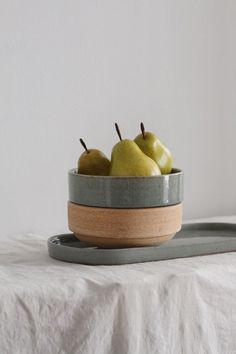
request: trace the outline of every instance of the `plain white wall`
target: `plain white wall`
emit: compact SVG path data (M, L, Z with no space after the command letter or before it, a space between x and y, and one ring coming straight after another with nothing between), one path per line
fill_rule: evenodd
M138 132L140 120L145 122L146 128L157 133L173 152L175 165L185 170L185 218L232 214L236 212L235 164L236 70L236 2L232 0L181 0L177 1L139 0L64 1L56 0L34 1L30 0L14 1L0 0L0 108L1 120L0 143L0 206L1 234L26 231L36 232L66 230L67 170L75 166L78 157L82 150L77 139L83 137L89 147L98 147L108 154L117 140L113 123L118 121L124 137L134 138Z

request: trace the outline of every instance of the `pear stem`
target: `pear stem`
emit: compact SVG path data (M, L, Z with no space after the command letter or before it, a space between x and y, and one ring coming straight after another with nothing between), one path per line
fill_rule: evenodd
M89 152L89 150L88 150L86 145L82 138L80 138L80 142L83 147L88 154Z
M145 128L143 123L141 122L140 126L143 137L144 140L145 138Z
M117 123L115 123L115 125L116 131L119 137L120 141L122 141L122 138L119 127Z

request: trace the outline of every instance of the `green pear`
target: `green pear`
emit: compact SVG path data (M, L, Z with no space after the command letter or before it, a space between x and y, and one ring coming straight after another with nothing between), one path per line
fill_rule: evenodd
M110 165L111 165L110 161L106 156L106 155L99 150L97 149L87 149L86 145L82 139L80 139L80 141L85 150L81 155L78 161L78 173L80 174L93 175L98 175L105 176L109 175Z
M141 129L142 133L137 136L134 140L135 142L143 152L144 153L156 162L159 166L162 174L167 174L171 173L173 166L173 159L171 154L169 150L158 138L155 134L150 132L146 132L143 123L141 123Z
M111 161L110 176L151 176L160 175L161 172L158 166L152 159L145 155L133 140L127 140L129 139L122 140L119 128L117 124L115 124L117 132L120 138L120 142L117 143L113 148L111 157Z

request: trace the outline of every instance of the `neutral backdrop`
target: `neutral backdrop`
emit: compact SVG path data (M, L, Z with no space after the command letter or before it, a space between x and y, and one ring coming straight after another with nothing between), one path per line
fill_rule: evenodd
M75 166L82 150L78 138L83 137L89 147L99 148L109 155L117 139L114 128L114 122L118 122L124 137L133 138L138 134L140 121L145 123L147 130L154 131L173 152L175 166L183 168L185 172L185 192L184 217L189 218L236 214L235 162L236 140L236 0L162 0L106 0L94 1L28 0L14 1L0 0L0 112L1 116L0 143L0 235L29 231L34 232L67 230L66 210L67 196L67 170Z

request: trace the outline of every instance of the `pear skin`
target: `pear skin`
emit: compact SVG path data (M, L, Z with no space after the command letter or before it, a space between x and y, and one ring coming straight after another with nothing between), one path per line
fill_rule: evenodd
M81 144L82 144L85 149L85 150L81 155L78 161L78 174L95 175L105 176L109 175L110 167L111 164L109 159L108 159L104 153L97 149L88 149L82 139L80 139Z
M143 130L142 134L139 134L134 140L135 142L143 152L145 154L157 163L160 168L162 174L167 174L171 173L173 166L173 159L171 154L169 150L158 138L154 133L148 132L147 132Z
M160 175L161 172L157 164L151 158L144 154L134 141L126 139L117 143L113 148L112 152L111 161L110 176L153 176Z

